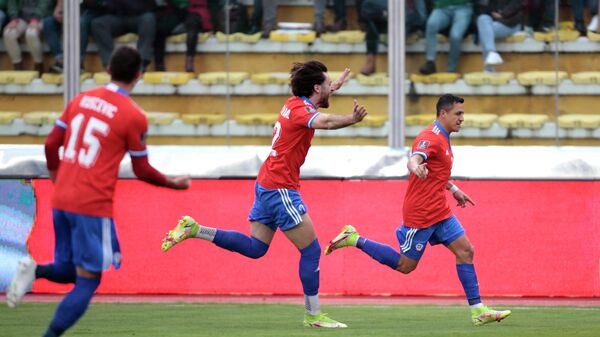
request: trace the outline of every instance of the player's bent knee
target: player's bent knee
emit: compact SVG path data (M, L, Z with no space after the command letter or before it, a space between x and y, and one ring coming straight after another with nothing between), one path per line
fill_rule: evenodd
M458 261L462 263L472 263L474 255L474 249L472 246L468 246L458 252L457 257Z
M90 279L101 279L102 273L100 272L92 272L85 269L81 267L76 267L76 275Z
M316 238L311 244L304 248L300 250L302 256L308 258L319 260L322 252L321 246Z
M265 243L253 237L251 237L251 245L252 249L248 252L247 256L251 258L256 259L260 258L265 255L268 250L269 246Z
M406 266L402 264L401 264L395 269L398 271L404 274L408 274L415 270L416 268L416 266Z

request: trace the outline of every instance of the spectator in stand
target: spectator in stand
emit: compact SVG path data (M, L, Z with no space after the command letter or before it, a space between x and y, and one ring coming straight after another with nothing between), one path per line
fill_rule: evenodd
M254 0L253 4L254 10L253 14L250 20L251 27L248 31L248 34L253 34L261 30L259 27L262 17L262 24L263 38L268 38L271 31L276 29L277 25L277 14L278 0ZM325 27L324 20L326 5L326 0L314 0L314 19L313 28L317 33L319 35L325 32Z
M555 6L554 1L532 0L526 0L526 11L528 15L527 21L529 26L535 31L548 32L552 31L554 28Z
M54 64L50 66L50 72L59 73L63 73L63 54L61 36L62 32L63 12L63 8L64 0L57 0L52 14L42 20L45 40L54 58ZM80 7L80 53L81 63L80 67L82 72L84 69L84 61L89 40L90 23L93 19L101 15L103 8L103 0L84 0Z
M376 57L378 50L380 39L380 33L387 32L388 0L365 0L362 4L360 15L364 18L366 31L366 45L367 53L365 62L361 69L362 75L372 75L376 70ZM419 30L422 30L427 17L425 0L406 0L405 24L407 36Z
M5 24L7 13L6 15L7 7L6 9L7 1L8 0L0 0L0 28L4 27L4 22Z
M584 7L586 6L589 8L592 15L593 16L597 14L598 6L598 0L571 0L571 6L574 18L574 29L578 31L582 36L586 36L587 32L583 17Z
M426 63L420 67L420 73L426 75L431 74L436 72L435 60L437 55L437 47L438 45L437 34L450 26L449 37L450 49L449 51L447 69L448 72L456 72L461 51L461 46L466 32L470 24L473 11L473 1L469 0L434 0L434 8L427 20L426 29Z
M184 25L187 33L186 48L186 53L185 68L186 72L194 72L194 62L198 41L198 33L203 32L211 31L214 29L213 22L211 15L210 5L208 0L189 0L189 4L187 9L187 13Z
M590 23L587 28L588 31L591 31L595 33L599 33L600 32L598 18L598 11L600 7L600 0L598 2L594 1L591 5L591 13L593 16Z
M129 33L136 33L138 36L137 46L142 58L142 71L145 71L151 62L153 45L156 31L155 0L106 0L106 14L94 19L91 24L91 32L97 46L104 69L108 67L110 58L114 48L114 38Z
M11 61L15 70L23 70L22 55L18 39L25 34L26 43L29 49L34 62L34 69L41 74L44 70L42 45L40 37L42 29L41 19L49 14L52 5L50 0L7 0L7 13L10 20L3 31L4 42Z
M166 41L169 36L172 35L176 27L185 20L188 4L188 0L166 0L158 9L156 13L156 33L154 41L154 58L155 64L154 66L156 71L166 71L165 64Z
M332 32L336 32L344 30L347 28L347 8L346 0L334 0L333 3L334 16L335 16L333 25L326 26L326 30ZM361 27L365 26L364 20L360 14L361 10L362 4L365 0L355 0L355 6L358 17L358 22Z
M247 33L250 34L254 34L261 31L261 24L262 26L262 38L269 38L270 32L276 29L277 20L277 0L254 0L253 5L253 13L250 20L250 27Z
M172 0L168 2L167 14L158 17L157 22L157 32L154 46L155 64L156 71L165 71L166 69L164 61L167 37L173 33L177 26L183 22L185 30L187 34L186 43L186 49L185 72L194 72L194 59L198 42L198 34L202 31L211 31L213 27L207 0Z
M480 13L477 19L477 26L479 38L482 49L485 67L485 71L493 72L493 65L502 64L503 60L496 50L495 43L495 39L498 39L509 36L521 30L522 30L522 10L523 8L521 0L490 0L486 1L480 1L478 12Z

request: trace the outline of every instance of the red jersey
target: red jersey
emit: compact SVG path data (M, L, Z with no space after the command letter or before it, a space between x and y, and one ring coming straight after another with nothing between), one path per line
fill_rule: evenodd
M412 155L421 155L427 164L428 174L426 179L420 179L411 172L409 178L409 182L404 201L403 211L404 225L413 228L426 228L442 220L449 218L452 214L445 193L447 184L450 178L453 161L453 154L451 149L449 135L436 120L428 127L419 133L412 145Z
M144 113L128 96L127 92L111 82L110 84L80 94L70 102L56 124L66 130L63 145L64 150L56 178L52 204L53 208L81 214L103 217L113 217L113 197L121 160L128 150L132 157L147 155L145 140L147 129L147 121Z
M312 141L315 131L312 127L312 123L319 113L314 105L306 97L293 97L288 99L280 112L274 128L271 152L259 171L257 182L263 187L267 189L272 189L283 188L296 190L300 187L299 183L300 167L304 162Z

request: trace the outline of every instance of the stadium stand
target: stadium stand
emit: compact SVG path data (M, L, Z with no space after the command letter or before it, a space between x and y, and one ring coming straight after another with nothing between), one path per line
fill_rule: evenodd
M501 144L536 143L545 144L545 139L555 135L555 127L559 125L561 134L574 144L600 144L594 125L593 96L600 93L600 72L595 71L600 61L600 39L592 31L586 36L575 36L571 27L564 23L558 33L530 34L522 31L497 43L497 49L507 61L493 73L482 72L481 50L470 35L464 40L458 73L436 73L426 76L418 74L418 67L424 59L425 44L423 37L411 36L406 58L408 100L406 111L407 137L413 137L421 126L431 122L432 103L438 95L449 92L465 97L468 109L463 131L459 136L466 139L463 144L487 144L491 141ZM294 61L316 58L327 64L334 79L346 66L358 73L365 54L364 34L356 24L354 8L349 6L349 30L315 36L307 32L290 34L272 30L269 39L261 39L259 34L200 33L195 74L183 72L185 52L185 34L171 36L167 43L167 68L173 72L146 72L133 92L136 100L153 118L149 141L161 144L175 142L179 135L199 137L191 143L202 144L208 136L220 135L252 138L247 143L268 144L272 133L273 116L290 93L287 84L289 68ZM62 75L20 71L0 71L0 101L4 103L4 109L18 114L2 113L2 125L12 122L14 128L0 128L0 141L20 141L11 135L29 135L44 136L45 123L31 124L21 122L29 112L62 110ZM389 125L387 117L388 73L380 72L369 76L352 74L342 90L332 98L336 111L348 111L355 97L369 108L370 117L358 127L316 136L333 138L339 143L386 144ZM91 42L85 68L92 72L81 74L81 89L85 90L109 82L109 76L102 68L95 45ZM313 12L310 1L282 0L278 12L278 21L312 22ZM449 45L440 37L438 62L445 64ZM386 49L384 43L376 60L380 69L387 69ZM117 43L134 45L137 38L133 33L117 38ZM6 69L9 63L4 46L0 44L0 66ZM560 95L558 107L561 116L557 120L553 96L557 91ZM520 128L552 131L547 133L513 132ZM569 20L570 11L561 10L561 19ZM554 60L554 49L559 50L559 61ZM559 63L560 72L551 71ZM574 136L573 129L582 129ZM157 110L166 114L156 116Z

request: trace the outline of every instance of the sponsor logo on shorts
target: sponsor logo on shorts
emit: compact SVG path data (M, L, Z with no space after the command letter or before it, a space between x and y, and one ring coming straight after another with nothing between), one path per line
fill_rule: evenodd
M113 254L113 262L118 265L121 263L121 259L122 259L121 253L117 252Z
M305 212L306 210L305 206L302 204L301 204L298 206L298 210L301 212Z

